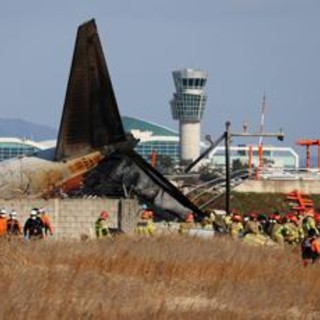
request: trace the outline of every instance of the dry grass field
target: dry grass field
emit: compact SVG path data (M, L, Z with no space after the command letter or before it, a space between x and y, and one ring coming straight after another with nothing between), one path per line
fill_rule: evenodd
M91 241L48 241L29 243L16 243L0 242L0 270L1 274L0 289L0 319L320 319L320 265L303 268L301 263L298 249L280 249L251 247L228 239L218 238L207 240L176 236L156 237L150 239L127 237L126 236L113 240Z

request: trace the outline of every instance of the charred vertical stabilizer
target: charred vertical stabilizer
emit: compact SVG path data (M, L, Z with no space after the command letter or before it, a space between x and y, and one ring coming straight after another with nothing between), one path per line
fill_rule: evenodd
M125 135L117 104L108 70L94 20L92 20L81 25L78 29L74 52L68 84L60 127L57 146L55 156L55 160L59 161L68 158L85 154L93 150L125 139Z

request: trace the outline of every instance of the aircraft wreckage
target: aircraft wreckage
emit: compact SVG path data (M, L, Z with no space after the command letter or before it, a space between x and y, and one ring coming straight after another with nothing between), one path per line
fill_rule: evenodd
M0 198L4 199L39 198L48 198L70 193L80 189L88 189L95 190L98 196L105 196L117 190L127 195L126 190L144 200L182 219L188 211L194 212L195 216L200 219L205 214L165 178L133 150L138 141L131 135L125 132L123 126L95 22L93 19L79 26L74 51L56 148L43 151L31 156L27 156L1 162L0 167L1 178L0 185Z

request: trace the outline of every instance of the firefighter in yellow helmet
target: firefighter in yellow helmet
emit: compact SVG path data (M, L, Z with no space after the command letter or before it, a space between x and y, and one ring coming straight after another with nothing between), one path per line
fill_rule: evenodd
M152 236L154 235L156 230L155 225L153 221L153 211L144 206L140 214L140 218L136 226L135 231L136 234L144 236Z
M189 234L190 230L195 226L194 223L194 216L192 212L188 212L186 215L185 220L184 222L180 223L179 230L179 234L184 235Z

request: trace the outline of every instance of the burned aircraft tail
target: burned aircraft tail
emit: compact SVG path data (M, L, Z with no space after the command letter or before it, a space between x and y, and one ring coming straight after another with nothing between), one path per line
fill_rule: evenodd
M165 178L148 164L145 160L133 151L134 145L132 135L125 133L115 97L110 77L94 19L81 25L78 30L73 57L63 112L55 155L55 160L59 161L84 155L94 150L102 149L110 146L121 145L126 148L116 148L116 151L130 158L152 181L184 207L195 212L196 216L203 216L203 214L199 209Z
M91 151L113 143L124 141L126 137L120 116L111 81L104 55L97 31L96 22L92 20L79 26L77 34L73 57L66 94L55 154L55 160L58 161L86 154Z

